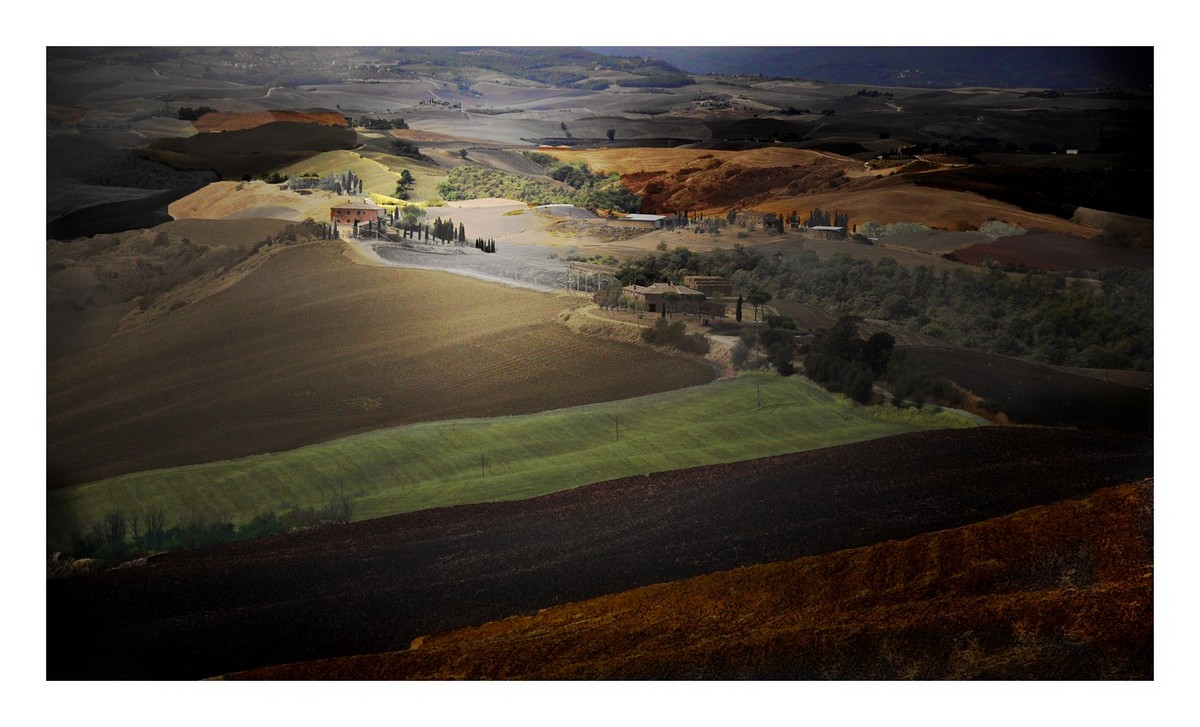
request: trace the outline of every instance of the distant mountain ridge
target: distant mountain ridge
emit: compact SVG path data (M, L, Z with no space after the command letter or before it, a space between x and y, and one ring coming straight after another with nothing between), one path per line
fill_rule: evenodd
M1011 88L1086 88L1109 87L1150 88L1153 83L1153 47L719 47L677 47L625 46L617 47L590 47L586 49L610 55L650 57L698 74L746 74L856 84L940 88L980 86Z

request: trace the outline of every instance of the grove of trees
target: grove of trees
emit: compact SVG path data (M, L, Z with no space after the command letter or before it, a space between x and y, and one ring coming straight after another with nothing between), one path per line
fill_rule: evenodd
M569 190L549 182L474 165L464 165L451 170L446 181L439 185L438 193L445 200L457 200L496 197L516 199L533 204L565 203L593 209L605 209L632 212L640 208L641 199L619 183L619 175L599 175L591 173L585 165L564 165L548 169L548 176L569 186Z
M1069 278L1065 273L1031 272L1017 278L995 269L936 271L930 266L907 267L886 256L875 263L840 253L823 260L809 249L793 255L766 254L736 245L731 249L699 254L682 247L625 261L617 273L623 284L663 281L681 282L684 275L723 275L744 295L754 287L788 302L811 304L836 315L888 320L903 329L932 336L971 350L1017 357L1048 364L1116 369L1153 370L1153 271L1118 267L1106 268L1087 280Z

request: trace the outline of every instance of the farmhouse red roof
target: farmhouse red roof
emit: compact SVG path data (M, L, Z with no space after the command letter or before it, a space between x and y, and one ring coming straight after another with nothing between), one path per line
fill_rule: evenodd
M353 203L346 203L332 206L332 209L337 210L354 209L379 210L383 208L373 203L357 202Z

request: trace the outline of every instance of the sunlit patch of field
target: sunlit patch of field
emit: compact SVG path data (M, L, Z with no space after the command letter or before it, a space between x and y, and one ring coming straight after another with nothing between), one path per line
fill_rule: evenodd
M665 355L650 349L576 335L558 321L558 314L576 299L536 293L446 273L363 266L350 261L339 242L305 244L280 251L235 284L142 328L51 362L48 372L48 462L52 486L79 483L117 474L285 450L359 432L421 421L518 414L635 396L711 381L713 372L704 360Z
M752 375L676 391L521 416L436 422L376 431L291 451L189 467L133 474L52 492L52 511L60 516L51 529L59 538L100 518L112 507L134 510L154 505L181 519L198 502L209 512L243 523L260 513L300 505L323 505L344 488L354 499L356 520L458 504L522 499L620 477L816 449L914 431L975 426L980 420L949 410L860 407L832 395L800 376ZM515 412L530 407L519 403L529 396L542 403L564 398L566 387L576 387L596 398L634 397L649 385L669 385L691 371L689 359L661 359L679 374L656 384L649 379L655 352L588 337L564 347L560 330L537 327L523 331L519 348L504 345L504 332L474 358L440 361L435 352L444 347L410 339L413 348L431 357L426 364L408 356L399 369L427 383L407 390L400 400L426 415L459 404L459 410L483 410L489 398ZM350 401L372 401L368 419L397 406L396 395L380 393ZM303 401L287 405L297 418L310 418L323 396L311 390ZM625 370L625 363L637 363L637 376L604 376L600 372ZM346 415L347 400L319 411L330 416ZM279 421L276 426L299 429L301 425ZM460 344L459 351L476 347Z

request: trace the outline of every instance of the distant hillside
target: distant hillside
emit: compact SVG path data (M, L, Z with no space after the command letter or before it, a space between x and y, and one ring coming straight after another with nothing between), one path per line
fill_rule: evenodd
M238 112L213 112L205 114L192 123L199 132L218 132L253 128L280 121L343 127L349 126L345 116L338 112L325 110L303 111L272 110L272 111Z
M114 148L89 137L63 134L49 136L47 142L47 238L64 240L85 236L153 226L169 219L163 212L168 204L213 180L214 174L206 171L181 172L167 165L141 158L128 149Z
M1074 88L1119 87L1149 88L1153 82L1153 48L1147 47L685 47L595 47L590 49L601 53L656 58L693 73L744 74L804 79L841 83L938 88L981 86L1009 88Z
M422 69L427 75L429 65L438 68L483 68L501 72L532 81L558 86L604 89L611 81L626 87L678 87L695 83L689 75L669 63L632 54L624 57L577 48L555 47L489 47L429 48L409 47L392 50L396 64L390 71L403 75L410 67Z
M358 142L354 129L291 121L275 121L248 129L203 134L182 138L166 138L153 142L145 153L148 158L182 169L210 169L218 172L225 179L236 179L245 175L257 176L324 151L353 148Z
M585 161L593 170L620 173L622 183L642 198L642 212L669 213L687 210L721 215L734 208L755 209L785 214L798 209L805 215L814 208L847 212L853 225L872 220L883 222L919 222L952 230L962 220L976 227L988 219L1000 219L1034 228L1085 236L1095 235L1095 231L1045 213L1028 212L1012 203L995 202L970 189L958 190L949 181L934 187L929 182L958 170L882 176L866 171L857 161L829 153L777 145L738 152L681 148L556 150L549 153L567 162Z

